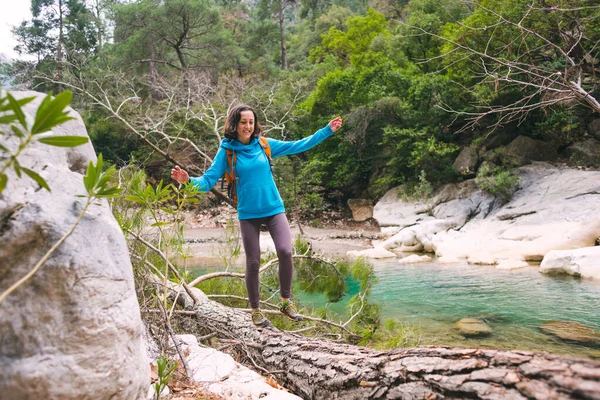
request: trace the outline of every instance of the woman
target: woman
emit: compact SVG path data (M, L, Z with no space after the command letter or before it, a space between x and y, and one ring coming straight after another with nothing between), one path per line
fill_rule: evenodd
M273 326L262 313L259 306L260 230L261 225L266 225L274 242L279 262L279 276L281 300L280 312L295 321L301 321L302 317L297 311L290 299L293 269L292 254L292 238L282 199L276 187L268 157L259 140L262 130L254 111L249 105L238 105L230 110L224 128L224 136L223 140L210 168L200 177L190 177L186 171L177 166L171 172L171 177L180 183L190 182L201 191L209 191L228 169L227 149L233 150L236 156L235 169L238 202L237 207L241 234L246 257L246 286L252 311L252 322L259 327ZM342 126L342 118L336 117L324 128L312 135L301 140L291 142L267 139L271 150L272 158L305 152L330 136Z

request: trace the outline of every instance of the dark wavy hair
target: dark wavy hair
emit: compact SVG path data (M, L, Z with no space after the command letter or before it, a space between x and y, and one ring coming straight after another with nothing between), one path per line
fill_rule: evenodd
M233 107L229 112L224 126L223 131L225 137L231 139L237 139L237 126L241 118L241 112L246 111L252 111L254 118L254 130L252 136L257 138L261 135L262 131L262 127L258 121L256 113L253 108L245 104L240 104Z

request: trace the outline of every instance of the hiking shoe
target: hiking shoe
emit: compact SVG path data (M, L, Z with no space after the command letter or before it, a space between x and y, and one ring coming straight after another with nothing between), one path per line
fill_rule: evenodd
M284 303L282 302L279 309L281 314L286 316L290 319L296 321L302 321L303 317L298 313L292 301L291 300Z
M261 311L260 309L255 309L251 314L252 322L253 322L255 326L263 328L272 327L273 327L272 323L267 319Z

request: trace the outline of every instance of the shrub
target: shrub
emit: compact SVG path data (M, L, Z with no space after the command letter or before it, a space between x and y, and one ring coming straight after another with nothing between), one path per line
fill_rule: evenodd
M500 199L504 203L506 203L512 199L514 193L518 187L519 177L510 171L498 167L491 169L488 165L483 165L478 171L476 179L476 184L484 191Z

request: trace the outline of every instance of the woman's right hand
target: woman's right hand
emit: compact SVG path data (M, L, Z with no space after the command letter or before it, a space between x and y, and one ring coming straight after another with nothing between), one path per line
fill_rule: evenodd
M180 183L186 183L190 181L189 175L186 171L182 169L178 166L174 166L176 167L171 170L171 178L175 180Z

